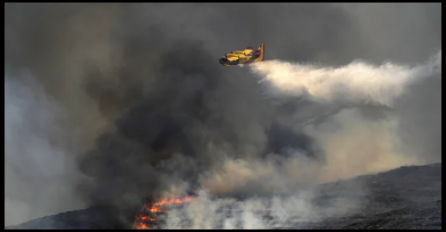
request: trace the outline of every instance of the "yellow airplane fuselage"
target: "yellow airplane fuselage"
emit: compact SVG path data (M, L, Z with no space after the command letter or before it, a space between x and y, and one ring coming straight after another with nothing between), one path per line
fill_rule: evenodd
M241 64L257 62L263 61L264 59L264 45L265 44L261 43L257 51L260 51L260 54L256 56L254 55L255 51L256 50L247 49L243 50L231 51L233 52L227 54L222 58L220 59L220 63L225 66Z

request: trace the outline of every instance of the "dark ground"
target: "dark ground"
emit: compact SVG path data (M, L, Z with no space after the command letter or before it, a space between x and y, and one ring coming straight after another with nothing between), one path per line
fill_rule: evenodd
M331 218L321 222L314 223L310 222L293 226L295 228L328 229L441 229L441 163L431 165L403 167L386 172L376 174L357 177L353 179L322 185L320 189L321 194L318 201L322 204L326 200L340 195L350 197L348 192L343 191L350 185L356 183L362 183L362 208L353 215L336 218ZM8 229L115 229L124 227L114 222L112 214L106 207L93 207L87 209L68 212L33 220L14 226L4 227Z

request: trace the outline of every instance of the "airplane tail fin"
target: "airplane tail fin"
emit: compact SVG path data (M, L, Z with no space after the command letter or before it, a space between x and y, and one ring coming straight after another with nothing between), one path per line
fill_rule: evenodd
M262 42L260 45L261 53L261 59L262 57L261 61L265 60L264 59L265 50L265 46Z
M258 57L253 61L255 62L259 62L264 60L265 47L264 43L261 43L259 46L258 50L260 50L260 54L259 57Z

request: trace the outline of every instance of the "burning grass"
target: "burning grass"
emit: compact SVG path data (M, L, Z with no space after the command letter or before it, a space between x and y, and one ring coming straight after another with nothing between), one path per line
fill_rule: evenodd
M160 213L165 213L166 209L165 208L170 206L183 204L191 201L195 198L193 197L187 197L183 198L169 199L164 199L160 201L157 202L149 201L143 205L141 212L137 215L136 214L133 226L134 229L151 229L151 228L149 224L156 221L156 215Z

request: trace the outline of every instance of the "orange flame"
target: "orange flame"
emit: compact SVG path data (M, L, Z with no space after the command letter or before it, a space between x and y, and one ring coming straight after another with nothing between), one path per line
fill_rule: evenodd
M162 213L167 212L159 207L167 205L176 205L186 203L191 201L195 198L191 197L186 197L182 199L176 198L178 199L169 199L171 200L166 199L152 204L144 204L142 209L143 211L147 211L153 213ZM151 221L155 221L157 220L148 216L140 215L135 216L134 227L136 229L150 229L146 224L146 222Z
M136 219L144 221L154 221L156 220L148 216L136 216Z
M134 224L134 228L137 229L141 230L142 229L151 229L149 228L142 222L137 222L139 223L135 222Z

